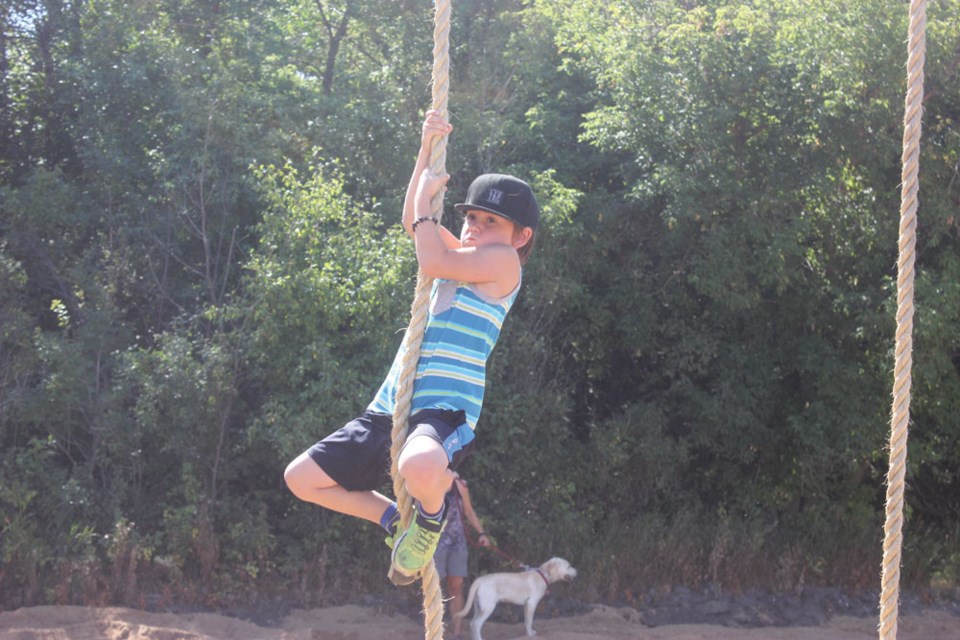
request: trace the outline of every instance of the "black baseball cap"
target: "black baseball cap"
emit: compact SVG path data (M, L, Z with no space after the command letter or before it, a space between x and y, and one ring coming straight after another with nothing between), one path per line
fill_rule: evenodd
M525 227L537 228L539 220L539 207L531 187L524 181L506 174L489 173L478 176L471 184L467 193L466 202L453 205L455 210L462 213L468 210L481 210L496 214L509 219Z

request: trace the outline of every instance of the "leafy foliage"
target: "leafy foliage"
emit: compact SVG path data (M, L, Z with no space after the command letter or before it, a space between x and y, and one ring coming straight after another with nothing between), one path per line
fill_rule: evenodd
M871 589L877 574L890 397L906 14L902 2L500 0L457 4L452 29L450 201L458 201L478 171L513 171L532 180L544 219L522 291L493 358L477 454L466 468L478 510L500 545L526 560L561 553L584 570L574 589L584 598L634 602L650 589L680 585L790 590L812 582ZM58 602L241 607L262 612L355 599L361 591L384 591L385 552L376 528L298 503L280 479L286 461L363 409L386 370L406 324L416 265L409 242L396 224L428 94L431 38L426 7L404 0L78 2L17 0L0 8L0 596L5 606ZM933 1L929 15L916 289L912 423L904 579L912 588L956 584L960 563L957 492L960 463L960 189L958 159L960 7ZM496 557L472 554L474 570L499 569Z

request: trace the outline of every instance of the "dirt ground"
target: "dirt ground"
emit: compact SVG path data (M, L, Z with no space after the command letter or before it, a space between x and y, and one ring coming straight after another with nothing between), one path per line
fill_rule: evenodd
M418 640L425 635L419 623L403 616L391 616L356 606L346 606L293 612L276 627L268 628L235 618L205 613L186 614L154 613L122 608L93 608L62 606L42 606L0 613L0 640ZM818 627L735 628L709 625L684 625L644 626L635 610L597 606L584 615L534 620L538 640L861 640L878 637L877 619L836 617ZM960 640L960 617L942 611L930 610L900 618L897 640ZM516 640L526 638L522 624L506 624L489 621L483 628L484 640Z

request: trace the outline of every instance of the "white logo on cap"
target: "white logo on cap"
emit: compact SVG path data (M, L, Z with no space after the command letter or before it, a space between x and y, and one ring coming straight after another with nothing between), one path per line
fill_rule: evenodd
M493 204L500 204L502 198L504 194L502 191L494 188L489 188L486 200Z

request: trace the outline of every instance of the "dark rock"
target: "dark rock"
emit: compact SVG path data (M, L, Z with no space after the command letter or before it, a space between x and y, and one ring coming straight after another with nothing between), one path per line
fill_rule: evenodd
M732 607L730 600L725 599L721 599L719 600L710 600L697 605L695 608L696 613L706 616L714 616L731 613Z

